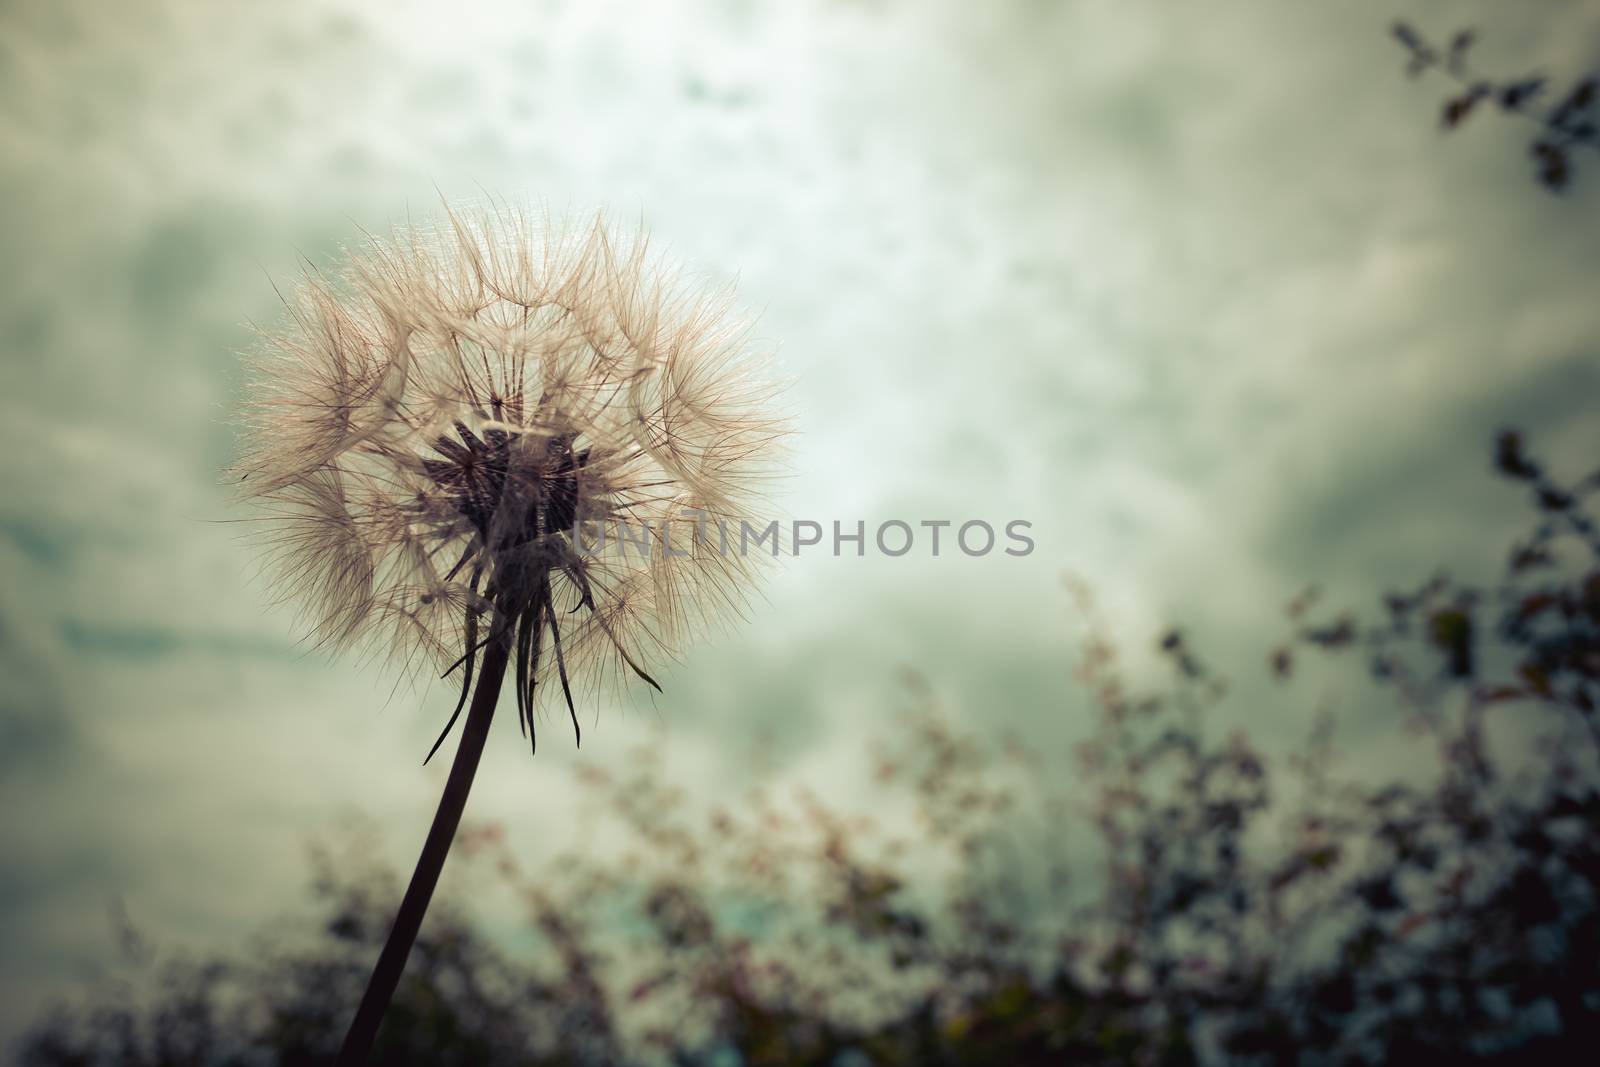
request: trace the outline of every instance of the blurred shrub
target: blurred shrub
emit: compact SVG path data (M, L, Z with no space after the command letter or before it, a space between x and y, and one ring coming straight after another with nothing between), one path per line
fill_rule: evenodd
M915 678L910 728L873 754L883 798L874 821L813 796L756 795L708 812L690 806L646 752L620 776L589 769L584 783L627 830L628 847L613 855L570 855L544 871L523 872L495 826L464 833L456 863L485 872L524 901L541 955L515 958L449 906L431 913L379 1042L382 1064L864 1064L1589 1062L1600 1043L1600 534L1587 508L1600 474L1567 484L1552 478L1509 432L1496 442L1497 469L1527 488L1534 517L1498 579L1479 585L1441 576L1388 595L1373 613L1325 616L1313 589L1289 605L1289 636L1263 658L1287 705L1312 674L1369 677L1379 724L1366 746L1394 736L1435 755L1399 780L1343 768L1326 721L1315 717L1306 750L1274 758L1215 722L1232 696L1182 631L1162 635L1155 684L1140 683L1102 627L1093 625L1075 672L1099 711L1091 737L1066 757L957 727ZM24 1061L36 1065L314 1064L333 1051L389 918L398 887L388 872L324 860L315 889L326 936L299 949L270 944L240 960L171 964L150 989L52 1016L29 1038ZM1070 590L1092 619L1089 592L1073 582Z

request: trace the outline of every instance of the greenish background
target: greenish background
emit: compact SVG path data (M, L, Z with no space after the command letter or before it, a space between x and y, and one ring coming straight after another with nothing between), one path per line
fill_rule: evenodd
M487 194L644 221L662 249L711 281L732 281L788 376L802 434L782 506L806 519L1030 519L1039 548L1027 558L804 556L789 563L742 630L697 649L663 677L666 695L605 701L582 754L603 763L646 743L664 747L670 773L705 798L734 798L754 780L809 783L845 805L867 794L867 744L895 728L906 669L922 674L953 712L1044 745L1071 738L1087 714L1067 678L1080 625L1060 584L1068 570L1092 581L1117 631L1141 642L1175 619L1242 676L1258 670L1284 600L1313 578L1341 605L1437 565L1492 566L1518 516L1517 496L1487 474L1487 439L1503 422L1538 426L1537 448L1580 465L1596 452L1600 174L1558 199L1536 188L1519 124L1485 117L1445 140L1435 128L1442 83L1408 84L1387 24L1401 14L1436 36L1476 23L1487 69L1575 73L1596 58L1600 13L1595 3L1389 3L801 2L220 3L6 2L0 4L0 994L0 1038L10 1037L46 1002L116 970L118 912L164 950L223 948L294 908L310 871L305 845L362 816L397 864L413 855L445 770L418 766L451 699L447 688L396 692L381 672L303 652L286 613L270 613L217 472L229 461L246 323L280 314L273 288L372 229ZM566 731L555 721L534 760L502 716L469 813L507 822L518 850L536 857L567 841L577 798ZM1309 727L1262 704L1250 727L1292 739Z

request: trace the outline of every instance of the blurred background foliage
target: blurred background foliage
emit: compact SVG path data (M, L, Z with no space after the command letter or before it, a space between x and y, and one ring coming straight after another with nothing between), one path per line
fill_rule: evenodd
M1315 588L1288 605L1288 638L1261 658L1282 686L1283 713L1312 725L1306 745L1276 759L1240 731L1215 728L1229 689L1182 630L1159 636L1168 679L1150 686L1128 678L1113 636L1092 625L1069 681L1093 694L1099 725L1072 753L957 726L921 678L908 678L900 729L876 751L877 812L905 802L915 817L905 834L804 788L783 796L761 787L697 811L647 747L617 769L583 768L590 808L625 831L615 855L580 848L527 871L498 823L467 829L456 846L478 892L507 892L524 911L530 952L448 903L431 913L379 1040L378 1062L400 1064L692 1064L805 1065L884 1064L1537 1062L1587 1064L1600 1037L1600 532L1589 504L1600 489L1600 469L1572 480L1551 473L1507 430L1493 453L1500 473L1527 488L1534 521L1510 549L1504 574L1482 583L1441 574L1389 594L1365 614L1321 619ZM397 903L398 878L348 843L320 854L314 891L322 937L269 938L239 957L161 960L130 927L123 940L137 967L128 987L41 1024L22 1057L36 1067L323 1063L333 1053ZM1326 657L1378 679L1388 731L1425 734L1435 758L1386 783L1349 772L1328 729L1293 685L1305 657ZM1101 855L1092 863L1062 827L1075 818L1093 825ZM1088 587L1069 581L1086 618L1096 618Z
M1456 130L1483 105L1483 111L1493 108L1531 122L1536 133L1528 147L1539 180L1547 190L1559 194L1571 184L1579 158L1600 151L1600 72L1587 71L1567 85L1551 85L1548 76L1535 72L1508 78L1489 78L1474 68L1471 57L1479 36L1473 28L1457 30L1444 48L1431 43L1409 23L1398 20L1392 27L1393 36L1408 54L1407 73L1414 78L1432 70L1455 83L1456 89L1443 104L1440 122L1445 130Z

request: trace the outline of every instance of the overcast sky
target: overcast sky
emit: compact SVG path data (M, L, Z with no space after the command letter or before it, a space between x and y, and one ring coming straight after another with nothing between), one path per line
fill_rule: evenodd
M1407 82L1387 24L1402 14L1438 38L1475 23L1486 70L1573 73L1600 58L1600 4L1382 3L839 2L239 4L12 2L0 16L0 813L0 1039L51 996L105 973L114 900L161 946L226 947L300 904L308 844L356 813L372 819L396 863L410 864L445 771L418 766L452 699L446 688L394 693L382 673L301 651L288 614L270 613L221 489L249 320L272 322L301 255L321 264L368 230L487 194L644 221L663 250L709 281L734 281L761 343L777 351L802 431L783 507L817 521L1030 520L1037 548L1029 557L802 558L789 563L745 629L700 648L663 676L666 694L590 707L583 757L604 762L647 742L666 746L668 772L708 795L748 787L753 745L772 745L771 776L814 783L844 801L866 793L862 745L893 728L905 668L920 672L958 713L1054 744L1088 720L1065 678L1081 629L1059 580L1067 570L1089 578L1129 642L1181 621L1241 675L1257 670L1285 599L1315 578L1342 604L1438 565L1492 568L1517 516L1517 497L1486 473L1488 437L1506 421L1542 426L1538 447L1574 471L1597 452L1600 158L1558 199L1537 188L1526 157L1528 129L1488 114L1446 139L1435 126L1444 84ZM501 716L468 815L506 820L529 853L550 847L570 820L572 746L557 723L533 760ZM1262 715L1259 727L1296 737L1305 725Z

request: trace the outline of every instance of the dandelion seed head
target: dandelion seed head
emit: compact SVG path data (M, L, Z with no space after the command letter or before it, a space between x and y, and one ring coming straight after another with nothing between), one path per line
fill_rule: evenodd
M243 455L236 472L240 495L258 507L260 539L278 597L302 605L312 641L333 648L361 647L411 670L451 668L496 633L543 660L518 669L519 696L535 697L559 668L581 694L676 654L707 622L742 608L756 584L758 557L724 551L696 536L698 522L737 525L761 512L786 433L773 382L763 374L727 292L698 290L655 261L642 234L619 234L601 218L574 228L502 207L471 218L450 210L437 228L410 226L370 240L333 273L308 270L289 297L286 323L264 332L247 393ZM650 540L648 552L581 552L573 530L619 524Z

